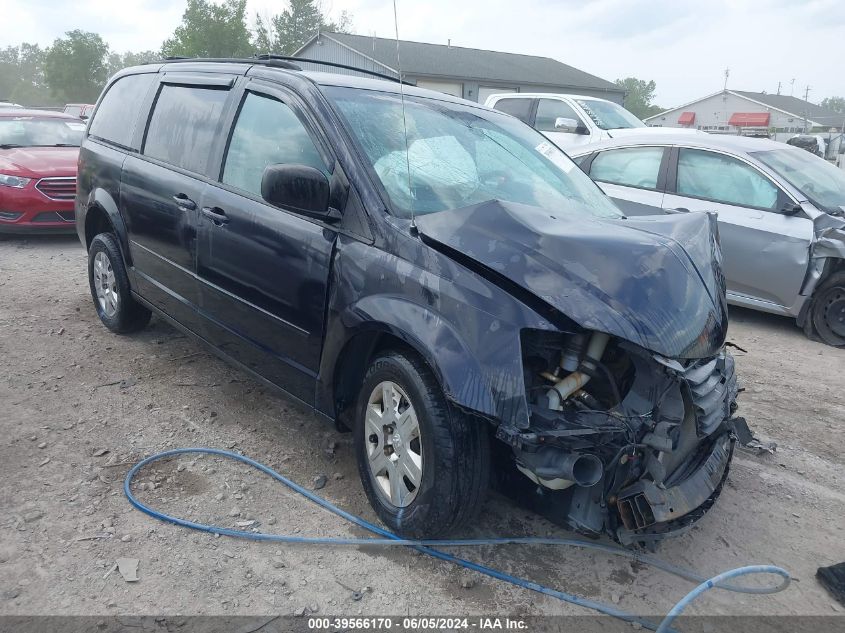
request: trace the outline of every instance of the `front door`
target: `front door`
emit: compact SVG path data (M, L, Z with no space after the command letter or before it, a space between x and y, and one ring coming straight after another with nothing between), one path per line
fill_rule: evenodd
M201 297L201 308L207 337L226 354L303 401L312 405L321 349L330 263L336 232L318 221L268 204L261 197L261 178L266 166L283 163L308 165L329 174L332 162L293 99L274 89L253 85L244 92L232 129L216 185L208 185L200 211L198 238L198 273Z
M713 211L717 212L723 257L723 267L729 294L770 303L775 307L789 308L796 302L808 267L810 243L813 237L813 222L801 213L790 216L778 212L794 204L783 191L764 174L751 165L735 157L703 149L680 148L673 159L678 171L670 170L669 186L663 204L665 210Z

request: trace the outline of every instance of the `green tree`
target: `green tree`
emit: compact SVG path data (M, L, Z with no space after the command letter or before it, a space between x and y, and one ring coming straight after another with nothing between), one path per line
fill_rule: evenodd
M19 46L9 46L0 50L0 99L28 105L52 105L60 103L57 99L53 97L45 82L44 75L44 63L46 51L36 44L23 43Z
M631 77L623 79L617 79L614 83L618 86L625 89L626 93L623 106L640 119L646 118L662 111L662 108L653 104L654 95L656 88L656 83L652 80L647 81Z
M353 32L353 16L347 11L342 11L336 21L331 19L321 10L320 3L316 0L290 0L289 7L281 13L269 18L256 14L253 43L255 50L259 53L291 54L297 50L319 31L326 31L348 33Z
M123 54L113 53L109 54L107 65L109 77L124 68L145 64L160 60L161 56L159 52L149 50L136 53L131 52L127 52Z
M821 106L835 112L841 113L845 113L845 97L836 96L832 97L827 97L821 101Z
M276 45L283 54L289 55L298 49L319 30L323 23L323 18L314 0L290 0L289 7L273 18L272 23Z
M188 0L181 24L176 29L172 37L164 42L161 49L161 56L210 57L246 57L252 55L253 49L246 20L246 0L224 0L220 5L208 0Z
M46 83L56 96L71 102L95 102L107 78L107 62L109 51L108 46L98 34L76 30L66 32L66 37L56 39L46 55L44 66L44 74Z
M326 16L323 15L324 22L320 30L341 33L354 33L353 16L349 11L342 10L337 20L338 21L330 20L326 21Z

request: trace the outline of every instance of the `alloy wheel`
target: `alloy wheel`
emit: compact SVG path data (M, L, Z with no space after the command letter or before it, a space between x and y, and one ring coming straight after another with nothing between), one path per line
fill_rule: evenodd
M97 297L100 307L107 317L112 317L117 313L119 302L119 297L116 282L116 277L110 260L108 256L105 252L101 251L96 253L94 260L93 273L93 281Z
M377 493L386 501L396 508L406 507L414 501L422 481L423 459L419 420L410 399L402 388L392 381L384 381L375 386L369 397L365 417L364 430L366 442L368 465Z

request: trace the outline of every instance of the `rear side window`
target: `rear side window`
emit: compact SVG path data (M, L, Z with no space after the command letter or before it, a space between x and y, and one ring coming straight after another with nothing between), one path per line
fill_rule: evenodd
M571 106L565 102L553 99L540 99L538 105L535 123L534 127L540 131L547 131L552 132L556 131L555 124L557 118L565 118L572 119L580 126L584 126L583 122L579 116Z
M164 85L155 104L146 137L143 153L147 156L157 159L196 173L204 173L218 127L225 102L229 94L228 90L169 85Z
M708 151L681 148L679 155L677 177L677 193L740 206L774 209L778 198L778 190L775 185L750 166L734 158Z
M233 130L224 166L222 182L261 196L261 182L264 170L269 164L297 164L311 166L329 175L327 168L307 130L292 109L281 101L249 92L243 103Z
M651 189L656 189L664 148L656 147L636 147L616 150L610 150L599 153L593 161L590 168L590 175L594 180L622 185Z
M139 149L132 146L132 140L141 108L148 91L153 83L157 80L157 75L150 73L126 76L113 83L103 98L90 125L89 135L130 149Z
M494 106L495 109L513 116L521 120L526 123L529 123L531 107L534 99L526 98L504 98L497 101Z

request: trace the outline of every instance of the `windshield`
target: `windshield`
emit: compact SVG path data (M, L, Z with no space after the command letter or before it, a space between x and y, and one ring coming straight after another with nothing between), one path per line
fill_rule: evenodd
M0 118L0 147L64 146L80 146L85 128L85 124L80 121L66 119L29 117Z
M778 149L751 153L750 154L771 168L801 192L819 208L830 213L842 213L845 202L845 171L838 169L823 159L801 149Z
M601 100L589 99L577 99L575 100L599 128L605 130L613 129L647 127L644 123L630 112L617 104Z
M407 153L403 129L403 117L400 95L350 88L327 88L326 93L337 107L389 197L393 213L403 217L465 207L495 199L541 207L575 215L589 214L602 217L621 217L619 210L565 154L536 131L512 117L483 109L426 98L406 97Z

